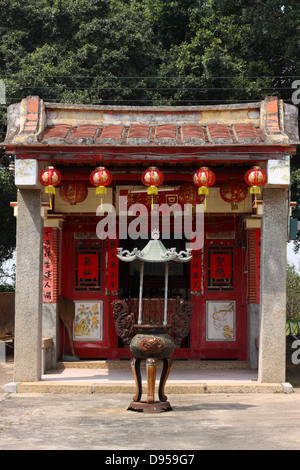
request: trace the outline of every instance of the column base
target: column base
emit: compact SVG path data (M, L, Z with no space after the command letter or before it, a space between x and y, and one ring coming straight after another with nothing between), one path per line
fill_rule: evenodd
M129 404L128 410L147 413L159 413L165 411L172 411L172 407L168 401L164 402L155 401L151 403L141 401L137 402L133 401Z

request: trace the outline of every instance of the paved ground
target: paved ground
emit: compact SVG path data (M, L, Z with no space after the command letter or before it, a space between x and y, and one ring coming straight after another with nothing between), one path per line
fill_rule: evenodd
M198 450L223 450L300 450L300 390L297 386L300 366L293 369L296 386L292 394L279 393L263 394L202 394L168 395L173 411L157 414L148 414L126 411L133 395L128 393L100 394L7 394L0 391L0 450L104 450L98 457L105 463L105 459L123 455L137 456L136 451L150 449L154 460L160 451L165 450L180 453L198 454ZM13 364L3 364L0 369L0 387L12 379ZM138 466L133 460L131 467L140 466L144 457L140 457Z
M17 394L8 396L0 395L0 450L95 450L116 451L126 450L131 451L152 449L153 451L166 450L175 451L228 449L233 450L300 450L300 393L293 394L233 394L168 395L173 411L157 414L148 414L126 411L132 396L124 394L105 395L101 394L69 395L42 394L32 395Z

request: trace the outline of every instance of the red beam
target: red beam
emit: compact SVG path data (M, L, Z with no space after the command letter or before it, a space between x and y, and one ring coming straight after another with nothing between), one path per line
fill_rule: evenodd
M62 176L62 180L67 181L89 181L90 174L93 170L93 167L89 170L84 170L79 168L67 169L60 169ZM233 169L213 168L216 177L216 181L223 181L232 178L244 179L245 172L246 170L231 168ZM116 172L112 172L113 182L117 183L120 182L136 182L142 184L141 177L143 170L129 171L125 173ZM185 170L185 172L170 172L170 170L162 170L164 174L164 182L174 182L191 181L195 168L189 170Z

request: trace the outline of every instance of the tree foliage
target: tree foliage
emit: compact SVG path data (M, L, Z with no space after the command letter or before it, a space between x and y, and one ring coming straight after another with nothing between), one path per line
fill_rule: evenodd
M284 5L278 0L228 0L121 0L39 0L32 2L25 0L0 0L0 74L6 81L8 102L17 101L30 94L37 94L46 100L68 102L134 104L195 104L259 100L274 93L290 101L292 77L300 74L298 57L300 25L300 15L296 0L287 0Z
M0 79L5 81L7 104L19 101L28 95L37 95L46 101L94 104L143 105L184 105L229 103L260 100L269 95L276 95L287 102L291 102L293 80L300 77L300 63L298 59L300 46L300 12L298 0L206 0L37 0L33 2L26 0L0 0ZM294 160L292 197L300 202L299 154ZM0 109L0 137L2 142L5 133L6 109L3 105ZM0 180L2 194L6 193L6 185L10 184L5 178Z
M3 267L3 263L10 259L15 249L16 237L16 224L12 209L10 206L10 202L16 200L16 188L14 184L14 176L9 172L8 167L10 160L7 156L3 155L0 161L0 212L1 216L0 231L0 284L7 281L11 277Z

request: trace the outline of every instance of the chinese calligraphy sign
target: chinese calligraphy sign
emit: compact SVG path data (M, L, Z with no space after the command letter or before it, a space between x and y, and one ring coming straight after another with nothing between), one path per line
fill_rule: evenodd
M54 295L54 262L56 262L54 250L54 237L53 228L44 228L43 253L43 303L51 303L55 302Z

